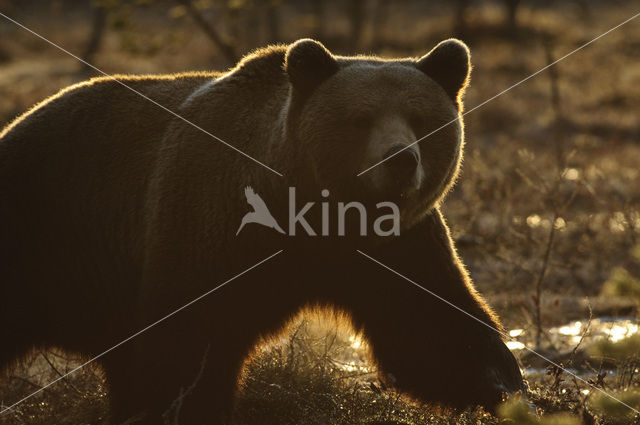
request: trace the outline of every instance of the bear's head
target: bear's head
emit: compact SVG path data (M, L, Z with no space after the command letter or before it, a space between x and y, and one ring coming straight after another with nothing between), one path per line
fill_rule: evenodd
M290 142L295 144L296 160L301 174L308 176L315 189L329 189L336 198L350 201L371 202L392 201L400 207L403 227L412 225L441 199L455 180L461 159L463 142L463 126L460 117L462 95L469 80L470 66L469 50L462 42L452 39L443 41L420 59L387 60L369 57L342 57L333 55L318 41L303 39L293 44L287 49L284 67L289 79L291 89L287 120L287 135Z

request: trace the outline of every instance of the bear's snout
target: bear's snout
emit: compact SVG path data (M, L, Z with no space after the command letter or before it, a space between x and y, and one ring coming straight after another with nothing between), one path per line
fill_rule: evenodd
M387 151L383 157L385 167L387 168L392 178L402 184L408 184L414 181L414 177L417 171L420 161L419 153L415 147L399 144L393 146Z

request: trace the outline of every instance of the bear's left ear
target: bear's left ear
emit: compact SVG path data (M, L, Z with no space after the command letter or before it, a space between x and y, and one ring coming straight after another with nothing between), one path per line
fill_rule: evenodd
M462 41L455 39L449 39L439 43L436 47L417 61L417 67L435 81L440 84L450 98L459 105L461 97L468 83L471 69L470 54L468 47Z
M286 54L284 67L294 88L302 94L308 94L322 82L338 71L339 67L336 59L321 43L311 39L301 39L290 45L287 50Z

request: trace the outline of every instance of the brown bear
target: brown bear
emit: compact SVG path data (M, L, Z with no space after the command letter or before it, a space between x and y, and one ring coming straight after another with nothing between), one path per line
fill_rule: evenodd
M519 367L498 333L425 292L357 252L367 254L500 331L499 320L475 290L455 250L438 205L457 177L463 149L463 128L461 118L416 145L414 140L460 117L462 95L470 74L469 50L460 40L445 40L420 59L385 60L375 57L336 57L314 40L301 40L291 45L267 47L247 56L230 72L92 79L61 91L14 121L0 135L0 239L3 342L0 348L0 366L7 368L33 347L57 346L93 357L149 325L156 324L98 359L106 372L115 424L141 412L146 423L159 424L174 400L181 399L180 424L227 423L242 361L261 336L277 332L290 317L307 305L325 305L348 313L354 326L367 337L384 378L392 375L395 387L420 399L457 407L481 404L493 409L503 394L523 387ZM380 232L373 233L370 218L381 205L395 205L400 216L377 223ZM155 322L213 288L213 292L161 322Z

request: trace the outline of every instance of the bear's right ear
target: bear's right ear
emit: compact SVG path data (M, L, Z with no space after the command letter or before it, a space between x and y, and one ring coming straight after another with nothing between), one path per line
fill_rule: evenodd
M321 43L310 39L301 39L290 45L287 50L286 54L284 67L294 88L302 94L308 94L322 82L338 71L339 67L336 59Z

